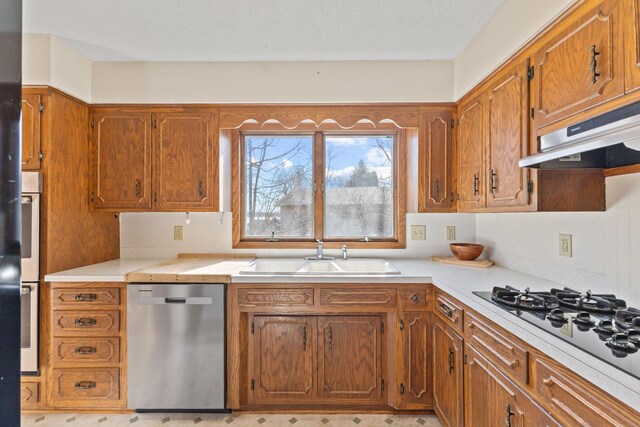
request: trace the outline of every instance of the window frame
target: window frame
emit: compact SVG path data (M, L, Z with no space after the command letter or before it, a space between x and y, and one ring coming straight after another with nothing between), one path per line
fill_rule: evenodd
M316 248L316 240L324 240L326 248L340 248L343 244L354 249L400 249L406 247L406 157L407 135L404 129L394 126L372 129L368 126L355 126L350 129L321 128L311 129L266 129L262 130L237 128L232 131L232 201L233 223L232 243L234 249L281 249ZM315 189L313 193L313 234L312 238L302 237L283 238L276 236L277 241L268 241L263 237L248 237L244 235L245 218L244 214L245 202L244 198L245 188L245 135L310 135L314 135L313 144L313 181ZM393 222L394 236L385 238L372 238L367 242L360 237L346 238L324 238L324 207L325 155L325 136L362 137L384 135L393 136Z

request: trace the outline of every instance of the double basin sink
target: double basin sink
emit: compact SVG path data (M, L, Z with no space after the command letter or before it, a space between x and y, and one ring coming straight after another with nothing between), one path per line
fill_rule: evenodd
M364 258L340 259L306 259L306 260L291 258L272 258L270 259L257 259L251 262L247 268L238 273L245 275L361 275L373 275L400 274L399 270L389 262L383 259Z

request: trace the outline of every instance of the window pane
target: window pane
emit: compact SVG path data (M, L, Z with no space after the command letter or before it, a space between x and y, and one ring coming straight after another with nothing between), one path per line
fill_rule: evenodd
M393 237L394 233L393 170L394 136L360 136L354 137L332 136L325 139L325 236L333 238L340 237Z
M313 237L313 198L312 189L313 163L312 159L313 147L313 136L261 136L245 135L244 140L245 157L244 178L244 207L245 219L244 236L249 237L269 237L273 234L276 238L291 237Z

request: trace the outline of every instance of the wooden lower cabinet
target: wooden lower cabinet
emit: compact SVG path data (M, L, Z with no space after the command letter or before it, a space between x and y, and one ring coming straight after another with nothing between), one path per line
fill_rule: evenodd
M433 407L441 423L446 427L463 427L464 416L463 393L463 339L451 328L438 318L434 323L433 334Z
M431 409L433 396L431 332L432 328L431 314L424 312L408 312L400 315L400 330L402 347L398 367L401 371L399 388L400 396L400 402L399 407L403 409Z
M34 381L22 380L20 392L21 392L21 409L36 409L41 405L40 390L40 382Z
M471 345L465 343L465 350L466 362L464 374L464 417L466 426L490 426L503 425L509 427L524 426L539 427L541 422L548 425L561 426L556 422L536 404L530 398L525 392L501 373L499 369L483 356Z

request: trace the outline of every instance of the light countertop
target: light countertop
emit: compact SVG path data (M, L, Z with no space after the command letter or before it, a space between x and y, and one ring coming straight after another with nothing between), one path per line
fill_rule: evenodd
M469 307L559 362L626 404L636 409L640 408L640 380L598 359L562 340L473 294L472 291L489 291L495 286L509 285L522 289L529 287L534 291L563 286L557 283L496 266L487 269L446 265L421 259L387 259L402 272L398 275L344 276L307 275L303 276L277 275L247 275L233 274L229 277L231 283L258 283L263 285L282 283L431 283ZM45 281L124 281L127 273L157 264L163 260L153 259L120 259L45 276Z

